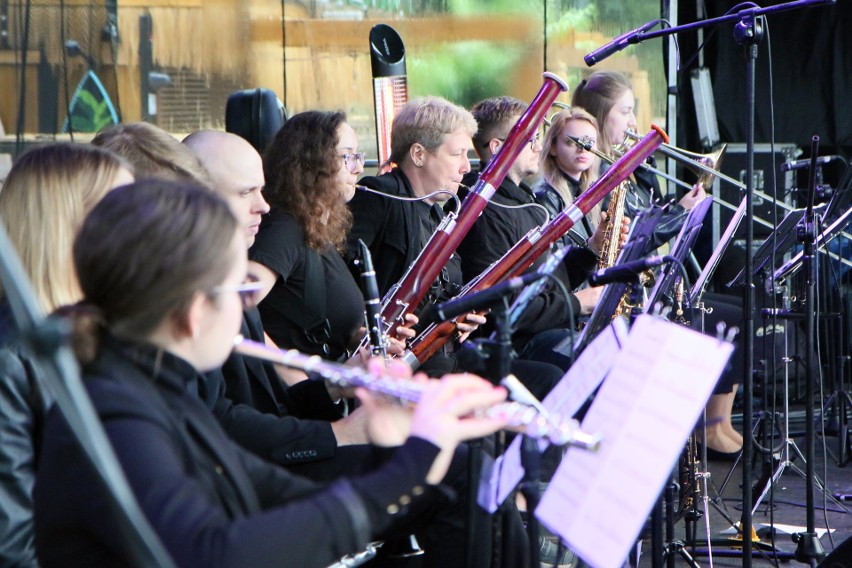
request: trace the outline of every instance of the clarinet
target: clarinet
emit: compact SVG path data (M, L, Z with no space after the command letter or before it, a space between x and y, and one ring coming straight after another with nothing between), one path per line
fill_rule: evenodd
M373 356L380 356L387 359L387 343L383 328L383 322L381 314L381 304L375 272L370 251L363 241L359 239L360 259L362 264L361 275L362 292L365 298L365 310L366 324L370 345L370 350Z
M343 388L360 387L405 403L417 403L423 391L423 384L412 380L394 378L386 375L376 376L357 368L329 362L318 356L309 356L294 350L281 350L237 336L234 351L239 354L268 361L308 372L316 372L331 384ZM559 446L575 446L594 452L599 448L601 440L599 435L582 432L576 420L559 418L553 415L545 417L534 407L516 402L504 402L483 410L485 416L508 421L506 429L524 434L532 438L544 440Z
M652 130L618 160L590 187L555 217L543 228L535 227L520 241L472 281L457 297L486 289L502 281L522 274L563 235L611 191L622 182L662 144L669 139L659 126L652 126ZM414 368L428 359L454 335L457 324L463 321L463 316L454 320L432 324L411 341L403 359Z
M483 171L478 181L465 199L458 217L447 227L436 232L384 301L382 315L389 328L389 335L395 336L397 327L404 324L405 316L416 308L426 295L431 285L483 210L507 174L510 167L541 122L547 110L560 93L567 91L567 84L553 73L544 73L544 84L528 108L513 127L502 146Z

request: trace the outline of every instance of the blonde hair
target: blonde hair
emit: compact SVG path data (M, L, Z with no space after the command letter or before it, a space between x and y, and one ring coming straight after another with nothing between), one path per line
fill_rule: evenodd
M551 155L551 151L558 142L559 136L562 130L570 121L585 121L594 127L599 133L597 121L590 113L580 107L573 107L561 111L551 118L550 125L542 144L541 161L540 166L543 180L557 191L566 205L571 203L579 196L573 195L572 188L566 178L564 173L560 170L555 156ZM580 175L580 192L586 191L599 176L599 158L595 157L591 166ZM600 208L599 202L590 212L589 218L593 226L597 224Z
M155 178L173 181L190 182L212 188L210 177L198 158L190 149L164 130L144 121L110 126L100 131L92 141L93 145L105 148L124 158L133 165L137 178Z
M103 149L74 143L53 143L31 149L20 156L10 171L0 193L0 217L31 281L39 304L48 313L61 306L79 301L81 293L71 257L73 241L87 214L112 187L120 168L133 169L124 160Z
M461 129L473 138L477 130L477 123L469 111L440 97L431 96L411 100L399 110L393 120L391 136L391 151L390 162L400 165L409 159L409 150L416 142L430 152L435 151L444 141L445 136Z

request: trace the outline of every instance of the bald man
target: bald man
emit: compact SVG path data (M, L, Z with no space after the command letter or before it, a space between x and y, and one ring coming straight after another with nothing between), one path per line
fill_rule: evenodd
M268 213L270 208L262 194L265 182L261 157L251 144L239 136L227 132L206 130L193 133L184 139L183 143L191 149L210 175L215 190L228 201L241 226L245 227L248 247L252 245L260 226L262 215Z

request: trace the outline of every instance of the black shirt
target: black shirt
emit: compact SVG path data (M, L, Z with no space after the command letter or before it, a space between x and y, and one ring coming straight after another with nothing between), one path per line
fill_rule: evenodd
M293 566L326 566L343 554L362 548L369 538L388 527L403 502L411 502L411 493L420 491L438 448L422 440L411 437L380 470L347 481L341 480L327 489L270 465L232 443L206 408L190 390L198 375L188 362L153 347L107 337L96 361L85 369L85 386L142 511L178 566L266 566L282 563ZM54 411L49 417L35 491L36 544L42 566L124 566L130 563L103 487L60 415Z
M547 218L540 207L528 207L509 209L495 205L497 203L512 206L535 203L533 192L526 184L517 185L506 177L459 247L464 278L467 282L481 273L509 250L532 229L543 224ZM540 294L528 307L515 332L521 343L538 332L550 329L567 327L568 313L565 297L557 290ZM583 249L566 259L566 263L559 267L555 275L565 283L569 290L581 282L587 271L594 267L595 259L591 252ZM571 298L573 313L579 313L580 308L579 301L572 294ZM566 265L581 264L581 270L569 273ZM544 254L529 269L534 270L546 259Z
M391 287L399 281L419 254L444 217L444 212L439 206L417 201L402 201L359 190L349 204L353 217L353 225L348 240L346 258L351 270L356 270L352 264L358 253L358 239L363 240L370 250L375 268L380 294L385 295ZM433 283L430 294L426 297L425 302L441 301L455 296L462 281L461 268L457 254L453 254L442 270L437 282ZM382 176L362 178L360 184L390 195L414 197L413 189L402 171L396 169Z
M320 282L306 283L307 256L313 252L306 244L303 229L289 213L275 209L263 219L254 244L249 251L249 258L267 267L279 276L268 296L258 305L264 328L277 346L297 349L305 353L318 355L331 359L338 359L344 356L360 326L364 323L364 301L360 290L339 253L332 246L317 254L320 258L323 278ZM308 337L301 325L282 309L297 303L306 304L308 287L324 286L324 295L315 288L310 289L312 294L318 294L321 305L306 305L306 309L319 318L328 319L327 338L317 333L311 334L315 339Z

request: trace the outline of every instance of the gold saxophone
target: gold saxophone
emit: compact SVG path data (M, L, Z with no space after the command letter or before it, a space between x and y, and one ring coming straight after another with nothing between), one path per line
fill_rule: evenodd
M598 270L603 270L614 265L621 249L621 229L624 216L625 201L631 181L625 180L612 191L607 213L608 225L604 234L604 240L599 257ZM631 290L627 289L622 297L614 313L613 318L627 314L634 306L629 302ZM640 273L640 281L644 287L653 287L655 280L654 275L649 269Z

